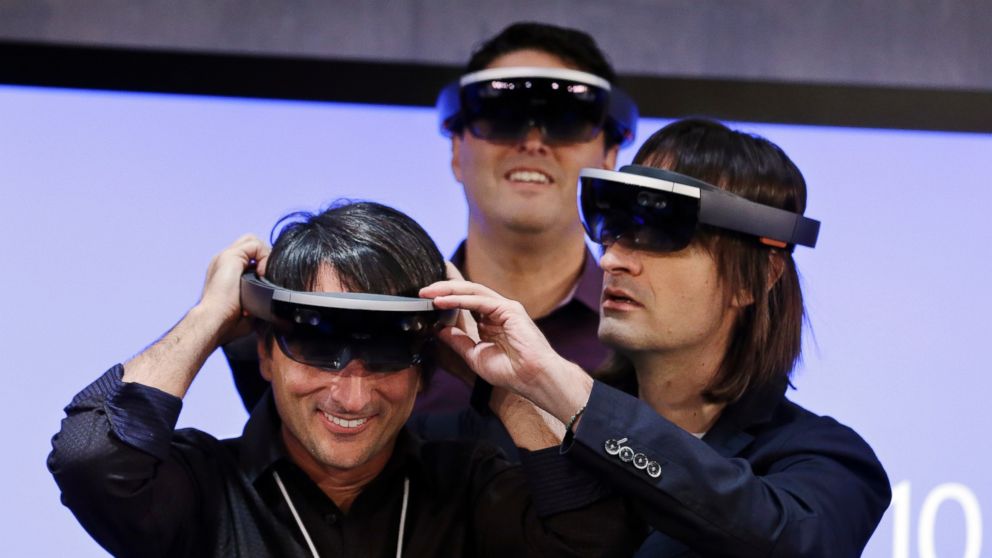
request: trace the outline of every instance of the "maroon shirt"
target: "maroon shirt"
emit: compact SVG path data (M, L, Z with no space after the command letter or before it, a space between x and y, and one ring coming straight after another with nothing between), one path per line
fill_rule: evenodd
M536 320L536 324L546 337L553 349L565 358L577 364L590 373L601 365L607 357L608 349L598 341L597 335L603 276L594 256L587 251L579 279L573 295L569 300L548 314ZM469 407L470 390L467 385L442 369L436 369L428 389L418 396L413 414L460 411ZM451 258L452 263L464 273L465 255L465 242L461 243Z

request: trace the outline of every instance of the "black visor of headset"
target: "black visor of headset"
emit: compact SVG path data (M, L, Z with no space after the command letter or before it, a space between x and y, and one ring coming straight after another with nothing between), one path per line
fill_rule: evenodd
M336 371L343 369L353 360L358 359L371 371L398 371L420 363L425 349L432 341L437 330L454 322L456 312L452 310L436 310L428 299L361 293L332 293L295 291L282 288L250 272L241 276L241 307L252 316L272 324L276 342L289 359L308 365Z
M508 67L488 69L468 74L444 87L438 96L437 106L442 134L448 136L466 129L477 138L498 142L518 141L526 137L532 128L539 130L545 143L554 145L590 141L603 130L623 146L633 141L638 112L633 99L607 81L591 73L563 68Z
M669 252L681 250L690 244L699 223L756 237L762 244L782 248L793 245L815 247L820 225L819 221L788 211L754 202L697 179L670 171L636 165L627 165L616 171L588 168L581 169L578 197L580 215L588 237L594 242L603 245L620 242L635 248L659 252Z

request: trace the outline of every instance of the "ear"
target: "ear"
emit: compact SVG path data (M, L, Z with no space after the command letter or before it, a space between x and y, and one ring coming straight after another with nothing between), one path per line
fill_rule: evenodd
M614 145L606 149L602 166L603 170L614 170L616 166L616 161L618 156L618 152L620 147L619 145Z
M460 157L462 138L459 134L453 134L451 139L452 143L451 144L451 168L454 176L459 183L462 183L462 170Z
M779 281L784 272L785 266L785 259L780 251L776 250L771 250L768 256L769 260L768 275L766 279L766 291L771 290L774 285Z
M781 253L777 250L770 250L768 256L768 262L767 275L765 285L766 292L770 290L776 284L783 274L785 266L785 261ZM731 303L732 306L738 308L746 307L754 302L753 296L747 289L742 289L733 296Z
M257 352L259 359L259 365L261 374L264 379L270 382L272 381L272 375L271 371L272 357L270 348L263 337L258 337L257 342Z

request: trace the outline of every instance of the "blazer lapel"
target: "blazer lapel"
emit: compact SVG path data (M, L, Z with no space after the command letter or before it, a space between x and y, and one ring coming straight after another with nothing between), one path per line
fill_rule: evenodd
M739 455L755 438L748 431L755 426L769 422L784 397L787 381L773 383L763 388L747 393L737 401L726 407L717 422L702 439L724 457L733 457Z

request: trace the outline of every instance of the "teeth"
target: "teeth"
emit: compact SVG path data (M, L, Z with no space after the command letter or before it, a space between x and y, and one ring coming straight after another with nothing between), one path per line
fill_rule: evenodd
M328 420L337 425L341 426L345 428L356 428L364 424L368 419L366 418L350 420L346 419L343 419L325 412L324 415Z
M517 182L523 182L545 184L550 184L550 178L543 173L535 171L525 171L521 170L511 172L508 176L509 180Z

